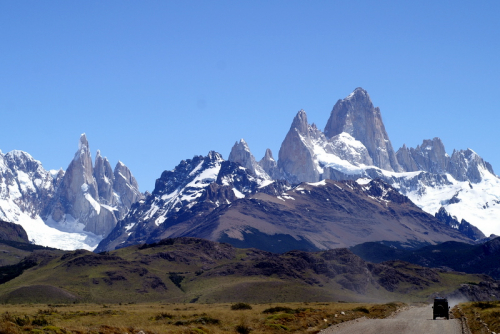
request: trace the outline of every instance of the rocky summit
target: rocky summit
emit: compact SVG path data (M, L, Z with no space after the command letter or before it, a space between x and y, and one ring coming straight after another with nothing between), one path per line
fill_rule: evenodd
M339 100L334 106L325 128L324 133L327 138L331 138L344 132L359 141L365 146L370 156L373 161L373 165L385 170L398 172L403 171L397 160L386 130L382 120L380 109L374 106L368 93L363 88L356 88L349 96L342 100Z

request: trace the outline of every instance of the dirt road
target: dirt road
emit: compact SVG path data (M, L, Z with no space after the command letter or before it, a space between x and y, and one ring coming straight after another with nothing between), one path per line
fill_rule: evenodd
M391 333L404 334L409 333L416 334L420 333L429 334L462 334L461 324L459 320L455 319L447 320L443 318L439 318L435 320L432 319L432 309L430 305L426 307L413 307L399 313L393 317L385 319L361 319L330 327L321 332L321 334L360 334L380 334Z

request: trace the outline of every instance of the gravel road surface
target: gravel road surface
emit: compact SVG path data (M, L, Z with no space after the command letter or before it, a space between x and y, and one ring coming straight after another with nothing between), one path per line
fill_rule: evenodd
M462 334L460 319L454 319L447 320L444 318L432 319L432 308L430 305L425 307L411 307L407 310L399 312L395 316L385 319L368 319L364 318L332 326L320 332L322 334L378 334L391 333L404 334L409 333L416 334L420 333L429 334Z

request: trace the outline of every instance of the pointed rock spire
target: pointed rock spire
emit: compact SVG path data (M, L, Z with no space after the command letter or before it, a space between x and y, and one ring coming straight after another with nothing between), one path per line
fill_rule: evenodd
M298 132L302 134L306 134L308 133L309 125L307 119L307 115L306 113L302 108L297 114L293 120L290 129L297 129Z
M88 141L85 134L82 134L79 141L78 148L74 158L67 169L52 201L44 213L44 219L49 219L55 222L57 227L63 230L81 230L83 224L84 230L98 235L105 236L114 228L118 219L122 218L128 211L132 202L141 197L137 183L126 166L120 163L118 168L113 172L107 158L103 158L100 151L96 151L95 168L93 168ZM115 180L117 175L124 176L122 180Z
M256 161L250 150L248 145L243 138L239 141L234 144L230 153L228 160L239 164L248 170L255 175L257 175L270 180L270 177L262 168Z
M319 130L315 130L307 123L307 116L304 110L300 110L294 118L290 129L281 145L279 152L278 167L281 175L293 183L306 182L315 182L319 180L320 176L314 158L314 153L312 147L311 133L314 135L320 135Z
M277 164L277 163L273 157L272 152L269 148L266 151L264 156L258 163L262 168L272 179L276 180L281 178Z

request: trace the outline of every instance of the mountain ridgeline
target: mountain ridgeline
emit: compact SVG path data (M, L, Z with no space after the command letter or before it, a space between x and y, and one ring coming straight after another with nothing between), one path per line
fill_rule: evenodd
M318 250L346 247L369 241L390 241L409 248L449 241L472 243L485 240L485 235L474 225L479 224L486 231L496 231L495 215L500 212L500 181L491 166L470 149L447 154L440 139L424 140L423 144L414 149L404 146L395 153L382 120L380 109L374 106L367 92L358 87L347 97L334 105L324 131L319 130L315 124L310 125L304 110L298 112L281 146L277 162L268 148L260 161L255 159L246 141L242 139L234 144L227 162L216 152L182 161L173 171L165 171L157 181L153 192L133 206L128 214L100 244L95 251L100 252L142 243L158 242L164 238L189 236L230 243L239 247L254 247L275 252L285 252L293 249ZM486 188L495 190L485 192Z
M285 252L293 249L320 250L353 246L360 243L379 241L396 242L400 247L412 248L449 241L475 243L485 240L485 235L500 234L500 180L494 173L492 166L471 149L455 150L449 156L439 138L426 140L415 148L402 147L395 152L384 125L380 108L374 106L368 93L363 88L356 88L351 94L335 103L323 131L314 124L309 124L306 112L301 109L296 115L275 159L271 150L267 149L262 160L255 159L246 141L242 139L234 144L227 160L214 151L182 161L172 170L167 170L157 179L152 193L141 194L130 170L119 161L114 169L98 150L93 163L86 135L81 136L77 152L66 170L46 171L39 162L25 152L15 151L0 155L0 219L21 224L27 232L29 240L47 246L69 249L83 248L101 252L149 242L158 242L164 238L189 236L227 242L239 247L254 247L275 252Z

